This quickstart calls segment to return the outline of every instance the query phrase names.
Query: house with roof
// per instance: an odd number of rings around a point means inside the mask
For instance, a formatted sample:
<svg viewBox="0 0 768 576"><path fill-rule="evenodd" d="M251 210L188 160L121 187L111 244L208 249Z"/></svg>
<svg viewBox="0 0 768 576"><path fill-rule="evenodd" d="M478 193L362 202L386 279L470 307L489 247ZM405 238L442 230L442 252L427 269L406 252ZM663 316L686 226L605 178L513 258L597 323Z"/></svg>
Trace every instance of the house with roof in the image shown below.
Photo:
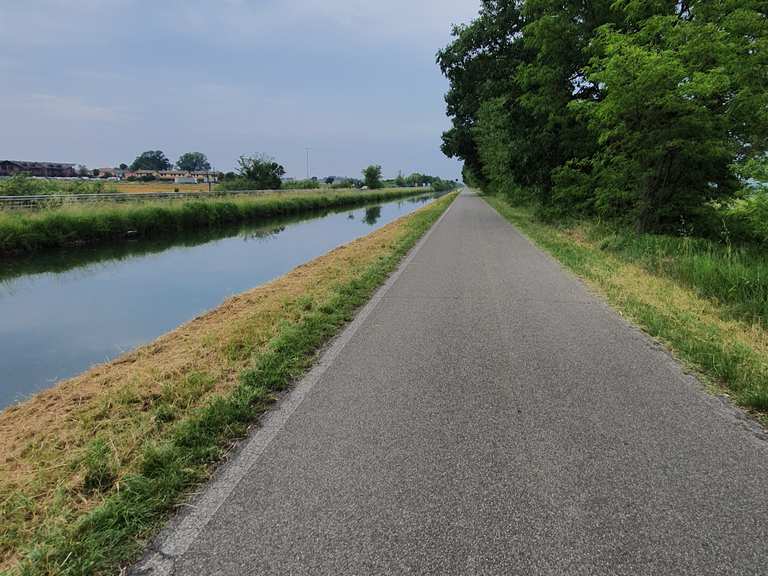
<svg viewBox="0 0 768 576"><path fill-rule="evenodd" d="M75 164L65 163L41 162L0 160L0 177L11 176L18 174L24 174L35 177L44 177L48 178L65 177L71 178L77 176L75 169Z"/></svg>

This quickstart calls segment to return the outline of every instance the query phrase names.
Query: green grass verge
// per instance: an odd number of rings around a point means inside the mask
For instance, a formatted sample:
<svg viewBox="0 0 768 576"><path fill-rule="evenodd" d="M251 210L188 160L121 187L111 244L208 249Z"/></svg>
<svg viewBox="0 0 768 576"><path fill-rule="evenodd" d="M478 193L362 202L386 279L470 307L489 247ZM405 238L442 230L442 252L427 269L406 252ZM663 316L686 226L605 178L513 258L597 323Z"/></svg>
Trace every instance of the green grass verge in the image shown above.
<svg viewBox="0 0 768 576"><path fill-rule="evenodd" d="M226 199L209 199L184 201L149 202L137 204L108 204L80 205L36 211L0 212L0 254L30 253L85 244L92 245L120 242L130 238L153 238L185 231L219 227L240 222L249 222L319 210L324 210L375 202L383 202L417 194L424 194L424 190L406 189L353 192L290 193Z"/></svg>
<svg viewBox="0 0 768 576"><path fill-rule="evenodd" d="M266 351L255 358L251 367L242 373L239 385L228 395L217 398L175 426L168 440L146 447L138 471L123 479L118 490L106 496L103 503L80 520L66 528L53 530L26 552L18 571L25 576L56 575L88 575L113 573L140 554L145 543L192 489L210 476L211 470L233 440L243 437L248 428L273 401L275 392L283 390L304 374L314 361L316 352L350 320L357 309L369 299L406 254L447 208L456 196L451 194L407 218L407 230L385 255L348 282L335 286L330 300L315 310L308 301L308 311L295 323L285 323ZM89 466L86 482L96 490L110 481L109 453L105 446L96 445L88 455Z"/></svg>
<svg viewBox="0 0 768 576"><path fill-rule="evenodd" d="M763 420L768 407L768 335L765 329L768 270L765 258L747 249L737 251L698 240L633 234L590 223L549 224L536 219L534 210L510 205L497 197L486 197L487 202L535 242L605 295L609 303L651 335L665 343L674 354L742 406L760 413Z"/></svg>
<svg viewBox="0 0 768 576"><path fill-rule="evenodd" d="M583 225L589 240L598 245L601 250L641 266L650 273L670 278L694 290L700 297L716 299L723 310L733 317L750 322L760 322L768 327L768 260L765 249L747 245L724 244L700 238L645 234L640 234L603 225Z"/></svg>

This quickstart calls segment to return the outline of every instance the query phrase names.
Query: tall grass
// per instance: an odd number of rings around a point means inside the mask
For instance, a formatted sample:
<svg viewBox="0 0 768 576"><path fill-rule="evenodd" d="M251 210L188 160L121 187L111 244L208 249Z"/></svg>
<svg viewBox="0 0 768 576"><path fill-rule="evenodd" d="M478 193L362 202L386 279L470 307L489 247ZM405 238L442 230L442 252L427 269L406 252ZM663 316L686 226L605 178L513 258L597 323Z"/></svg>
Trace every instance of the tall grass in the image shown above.
<svg viewBox="0 0 768 576"><path fill-rule="evenodd" d="M28 253L87 244L91 245L119 242L129 238L148 238L177 233L183 231L218 227L240 222L253 221L305 212L391 200L422 193L411 189L349 192L328 192L269 195L255 198L211 199L188 201L152 202L137 204L105 204L69 207L31 212L0 212L0 254Z"/></svg>
<svg viewBox="0 0 768 576"><path fill-rule="evenodd" d="M757 247L723 244L703 239L631 233L601 226L587 226L589 238L597 242L601 249L619 256L623 259L639 264L651 273L671 278L694 290L702 297L715 299L734 316L752 322L760 322L768 327L768 252Z"/></svg>

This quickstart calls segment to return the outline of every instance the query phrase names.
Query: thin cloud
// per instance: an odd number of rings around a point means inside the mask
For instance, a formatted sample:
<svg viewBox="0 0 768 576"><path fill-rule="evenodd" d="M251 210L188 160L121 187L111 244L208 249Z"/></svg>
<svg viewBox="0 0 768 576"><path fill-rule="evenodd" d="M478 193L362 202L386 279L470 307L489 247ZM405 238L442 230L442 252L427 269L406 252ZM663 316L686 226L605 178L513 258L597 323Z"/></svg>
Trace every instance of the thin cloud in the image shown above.
<svg viewBox="0 0 768 576"><path fill-rule="evenodd" d="M227 170L241 152L264 151L282 160L290 173L303 173L305 146L315 149L313 164L320 173L358 174L361 163L378 162L392 170L418 169L452 177L458 174L458 164L439 153L440 133L449 126L442 97L448 85L433 62L436 51L449 40L451 24L469 21L478 11L480 0L268 0L26 0L6 2L0 13L0 64L7 88L0 96L0 112L7 120L3 127L13 136L0 143L0 156L66 158L95 167L132 159L140 150L163 148L170 156L191 149L203 149L217 166Z"/></svg>
<svg viewBox="0 0 768 576"><path fill-rule="evenodd" d="M121 122L127 119L124 110L107 106L89 104L80 99L49 94L32 94L26 95L6 96L0 103L4 109L20 113L30 118L43 118L73 121L111 123Z"/></svg>
<svg viewBox="0 0 768 576"><path fill-rule="evenodd" d="M287 34L296 42L303 42L307 30L314 34L343 35L354 42L405 42L418 45L428 44L447 36L451 24L467 21L477 14L478 2L471 0L391 0L384 2L373 0L243 0L171 0L160 2L145 0L26 0L4 6L0 16L0 45L29 46L59 44L78 44L93 45L108 39L141 32L142 28L150 26L155 30L171 30L177 33L198 37L201 42L222 43L232 42L256 44L274 40Z"/></svg>

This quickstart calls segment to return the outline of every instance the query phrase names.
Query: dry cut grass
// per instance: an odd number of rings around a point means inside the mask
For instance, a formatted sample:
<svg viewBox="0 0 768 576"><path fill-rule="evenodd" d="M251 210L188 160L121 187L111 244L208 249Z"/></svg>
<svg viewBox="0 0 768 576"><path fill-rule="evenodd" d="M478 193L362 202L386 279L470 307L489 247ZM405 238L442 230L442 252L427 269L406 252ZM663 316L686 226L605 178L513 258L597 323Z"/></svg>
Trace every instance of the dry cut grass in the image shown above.
<svg viewBox="0 0 768 576"><path fill-rule="evenodd" d="M122 193L140 193L173 192L177 190L180 192L208 192L208 183L186 184L179 184L172 182L132 182L122 181L120 182L108 182L106 186L107 190Z"/></svg>

